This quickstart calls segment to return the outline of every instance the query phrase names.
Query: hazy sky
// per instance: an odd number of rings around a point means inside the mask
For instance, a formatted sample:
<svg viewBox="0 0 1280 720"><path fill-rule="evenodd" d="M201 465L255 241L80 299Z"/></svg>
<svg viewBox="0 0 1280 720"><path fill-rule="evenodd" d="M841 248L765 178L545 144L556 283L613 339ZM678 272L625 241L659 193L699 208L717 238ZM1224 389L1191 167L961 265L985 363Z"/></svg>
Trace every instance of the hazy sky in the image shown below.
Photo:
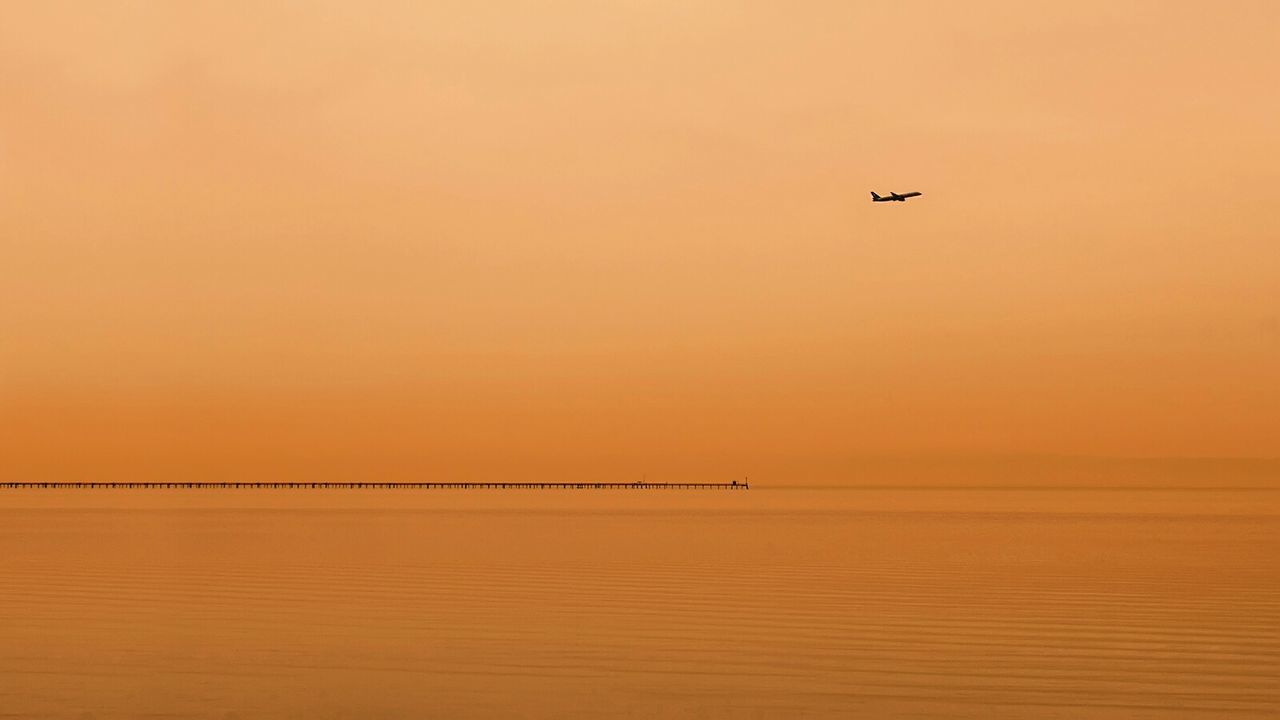
<svg viewBox="0 0 1280 720"><path fill-rule="evenodd" d="M0 476L11 479L283 478L691 477L838 477L850 458L875 455L1047 453L1132 456L1280 456L1280 3L1258 2L717 2L40 2L0 5ZM868 190L925 192L907 204L870 204Z"/></svg>

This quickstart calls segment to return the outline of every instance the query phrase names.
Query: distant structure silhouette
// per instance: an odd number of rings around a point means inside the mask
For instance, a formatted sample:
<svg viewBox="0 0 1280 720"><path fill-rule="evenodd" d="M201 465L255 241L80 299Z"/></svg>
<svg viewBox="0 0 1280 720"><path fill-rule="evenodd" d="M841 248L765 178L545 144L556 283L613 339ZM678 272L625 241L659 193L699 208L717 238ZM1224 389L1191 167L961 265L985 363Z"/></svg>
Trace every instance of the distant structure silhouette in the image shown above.
<svg viewBox="0 0 1280 720"><path fill-rule="evenodd" d="M746 484L739 484L736 480L730 483L667 482L660 483L636 482L369 482L171 482L0 482L0 489L423 489L536 489L540 490L559 489L581 489L598 490L621 489L684 490L721 490L748 489Z"/></svg>

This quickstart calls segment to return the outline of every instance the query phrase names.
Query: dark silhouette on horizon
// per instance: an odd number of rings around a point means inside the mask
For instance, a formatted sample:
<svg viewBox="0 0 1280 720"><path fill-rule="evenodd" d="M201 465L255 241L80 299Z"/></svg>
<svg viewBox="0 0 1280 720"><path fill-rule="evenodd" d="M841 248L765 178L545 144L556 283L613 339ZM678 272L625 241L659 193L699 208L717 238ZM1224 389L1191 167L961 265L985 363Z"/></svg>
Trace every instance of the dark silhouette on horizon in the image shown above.
<svg viewBox="0 0 1280 720"><path fill-rule="evenodd" d="M90 481L0 481L0 489L273 489L560 489L589 489L598 490L621 489L684 490L724 490L749 489L749 484L730 482L663 482L659 483L590 481L569 482L435 481L136 481L130 482Z"/></svg>

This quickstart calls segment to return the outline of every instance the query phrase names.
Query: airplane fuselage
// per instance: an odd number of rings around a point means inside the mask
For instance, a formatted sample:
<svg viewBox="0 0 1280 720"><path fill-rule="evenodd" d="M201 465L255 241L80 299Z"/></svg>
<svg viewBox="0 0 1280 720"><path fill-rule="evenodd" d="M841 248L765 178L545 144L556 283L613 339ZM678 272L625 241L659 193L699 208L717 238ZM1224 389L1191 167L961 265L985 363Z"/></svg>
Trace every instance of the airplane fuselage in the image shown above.
<svg viewBox="0 0 1280 720"><path fill-rule="evenodd" d="M922 192L911 192L900 194L892 192L887 196L881 196L874 192L871 192L873 202L904 202L909 198L922 195Z"/></svg>

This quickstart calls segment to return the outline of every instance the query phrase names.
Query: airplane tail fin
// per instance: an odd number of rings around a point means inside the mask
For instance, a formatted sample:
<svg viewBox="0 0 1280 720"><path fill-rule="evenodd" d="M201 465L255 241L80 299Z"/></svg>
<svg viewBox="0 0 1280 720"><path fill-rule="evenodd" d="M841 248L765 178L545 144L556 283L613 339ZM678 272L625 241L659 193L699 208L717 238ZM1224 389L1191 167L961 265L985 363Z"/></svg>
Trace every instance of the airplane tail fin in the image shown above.
<svg viewBox="0 0 1280 720"><path fill-rule="evenodd" d="M881 199L881 195L880 197L876 192L872 191L871 190L871 195L873 199L873 200L877 200Z"/></svg>

